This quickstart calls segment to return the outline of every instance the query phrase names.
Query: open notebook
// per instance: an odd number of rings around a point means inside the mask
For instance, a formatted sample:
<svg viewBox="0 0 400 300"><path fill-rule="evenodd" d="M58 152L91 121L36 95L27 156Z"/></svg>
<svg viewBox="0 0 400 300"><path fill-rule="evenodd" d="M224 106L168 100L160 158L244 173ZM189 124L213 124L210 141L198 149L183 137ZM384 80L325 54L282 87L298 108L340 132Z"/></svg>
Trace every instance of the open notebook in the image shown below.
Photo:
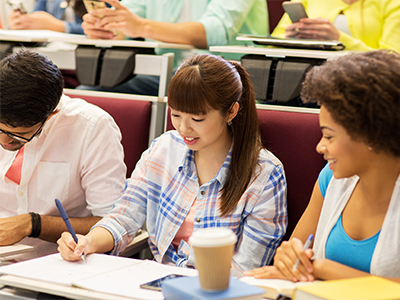
<svg viewBox="0 0 400 300"><path fill-rule="evenodd" d="M140 260L101 254L91 254L86 256L86 261L68 262L62 259L59 253L46 256L5 266L0 268L0 274L13 275L11 276L18 279L11 286L68 297L75 299L77 297L73 293L80 290L83 292L90 291L101 293L105 295L105 299L114 299L114 295L129 298L152 300L163 300L163 295L159 292L139 288L141 284L163 277L170 274L177 274L189 276L197 276L197 270L160 264L154 261ZM8 276L0 276L0 284L8 284L7 279ZM78 287L82 289L67 290L68 287Z"/></svg>
<svg viewBox="0 0 400 300"><path fill-rule="evenodd" d="M313 284L313 282L297 282L295 283L291 281L278 279L256 279L253 277L244 277L239 280L251 285L257 286L265 290L263 297L269 299L277 299L280 294L287 297L292 298L293 295L296 288L307 285Z"/></svg>
<svg viewBox="0 0 400 300"><path fill-rule="evenodd" d="M306 39L284 38L278 38L269 36L247 35L240 35L235 39L242 41L250 41L256 44L265 45L275 46L287 48L309 49L320 50L344 50L345 46L341 42L333 40L320 40Z"/></svg>

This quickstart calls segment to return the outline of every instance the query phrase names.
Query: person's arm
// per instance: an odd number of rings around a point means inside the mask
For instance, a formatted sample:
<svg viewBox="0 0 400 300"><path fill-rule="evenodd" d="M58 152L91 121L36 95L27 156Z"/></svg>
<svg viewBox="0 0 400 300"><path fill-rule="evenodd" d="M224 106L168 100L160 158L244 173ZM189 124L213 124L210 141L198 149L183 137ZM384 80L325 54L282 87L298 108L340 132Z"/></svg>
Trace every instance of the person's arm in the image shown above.
<svg viewBox="0 0 400 300"><path fill-rule="evenodd" d="M31 14L22 14L19 12L14 12L9 16L10 28L14 30L27 30L38 29L51 30L61 32L65 32L64 21L58 19L46 12L42 11L38 11Z"/></svg>
<svg viewBox="0 0 400 300"><path fill-rule="evenodd" d="M172 23L159 22L143 18L133 13L126 7L115 0L106 1L115 8L113 9L101 9L95 10L84 16L84 23L82 24L85 34L92 38L109 39L115 37L111 30L117 30L126 36L133 38L139 37L174 43L190 44L198 48L207 48L207 43L205 30L202 24L198 22Z"/></svg>
<svg viewBox="0 0 400 300"><path fill-rule="evenodd" d="M255 0L238 0L234 1L222 0L215 0L208 3L205 11L198 20L190 22L178 23L171 23L155 21L141 17L126 7L115 0L109 0L108 3L116 8L114 10L108 9L97 10L85 16L83 26L85 32L89 37L94 38L110 39L114 37L110 30L117 30L126 36L134 38L138 37L147 38L164 42L189 44L201 49L216 45L225 45L235 36L242 27L247 18L251 9L256 10L253 6ZM265 29L256 33L260 34L267 33L267 27L265 23L259 27ZM266 11L266 7L259 7L260 10ZM99 16L106 16L99 21ZM266 12L264 17L267 18Z"/></svg>
<svg viewBox="0 0 400 300"><path fill-rule="evenodd" d="M18 242L32 234L32 218L30 214L24 214L7 218L0 218L0 245L10 245ZM56 242L59 237L60 237L61 233L68 230L62 218L51 216L41 215L41 229L39 238L50 242ZM86 234L95 223L101 219L98 217L87 217L83 218L70 218L71 223L76 233Z"/></svg>
<svg viewBox="0 0 400 300"><path fill-rule="evenodd" d="M272 259L276 249L280 242L285 232L287 224L286 193L287 184L282 166L275 166L269 174L265 173L261 173L253 184L261 186L262 192L257 193L259 196L254 206L244 220L243 232L239 239L239 246L233 257L232 264L232 269L238 278L243 276L243 272L259 266L267 265Z"/></svg>

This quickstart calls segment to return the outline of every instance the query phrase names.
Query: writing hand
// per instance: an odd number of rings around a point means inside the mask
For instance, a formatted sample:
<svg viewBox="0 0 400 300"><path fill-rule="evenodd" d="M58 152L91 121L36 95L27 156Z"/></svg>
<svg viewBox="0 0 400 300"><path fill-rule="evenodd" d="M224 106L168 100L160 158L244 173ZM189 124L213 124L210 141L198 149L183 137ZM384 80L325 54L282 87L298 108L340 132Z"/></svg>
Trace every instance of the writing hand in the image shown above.
<svg viewBox="0 0 400 300"><path fill-rule="evenodd" d="M282 242L281 246L277 250L274 259L274 264L286 277L290 277L292 281L314 281L313 272L313 266L311 260L310 260L313 255L313 251L310 249L303 250L303 242L296 238L292 238L290 241L286 241ZM293 270L293 267L298 259L300 259L300 262L296 270Z"/></svg>
<svg viewBox="0 0 400 300"><path fill-rule="evenodd" d="M85 236L77 234L78 242L76 244L72 236L69 232L63 232L60 238L57 242L58 246L58 250L64 260L71 261L77 261L82 259L82 253L88 254L91 249L91 242L89 238Z"/></svg>

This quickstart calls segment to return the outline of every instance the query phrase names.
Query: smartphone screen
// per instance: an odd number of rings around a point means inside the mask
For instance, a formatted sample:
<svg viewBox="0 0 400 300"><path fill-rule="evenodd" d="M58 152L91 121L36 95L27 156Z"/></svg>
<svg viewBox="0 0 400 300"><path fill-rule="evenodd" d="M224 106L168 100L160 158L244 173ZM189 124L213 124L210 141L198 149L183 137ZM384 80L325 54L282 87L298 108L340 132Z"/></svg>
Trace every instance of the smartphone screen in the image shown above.
<svg viewBox="0 0 400 300"><path fill-rule="evenodd" d="M88 13L93 10L104 8L106 8L106 3L101 1L93 0L83 0L85 7Z"/></svg>
<svg viewBox="0 0 400 300"><path fill-rule="evenodd" d="M180 277L184 277L185 275L174 274L170 274L161 278L145 283L140 285L140 287L144 289L148 289L152 290L161 291L161 286L163 281L166 280Z"/></svg>
<svg viewBox="0 0 400 300"><path fill-rule="evenodd" d="M293 24L294 23L299 22L300 19L303 18L308 18L308 16L302 3L300 2L284 2L283 1L282 6L285 11L289 16Z"/></svg>
<svg viewBox="0 0 400 300"><path fill-rule="evenodd" d="M24 7L22 3L23 2L15 2L7 1L8 5L15 11L19 11L22 14L26 14L27 12Z"/></svg>

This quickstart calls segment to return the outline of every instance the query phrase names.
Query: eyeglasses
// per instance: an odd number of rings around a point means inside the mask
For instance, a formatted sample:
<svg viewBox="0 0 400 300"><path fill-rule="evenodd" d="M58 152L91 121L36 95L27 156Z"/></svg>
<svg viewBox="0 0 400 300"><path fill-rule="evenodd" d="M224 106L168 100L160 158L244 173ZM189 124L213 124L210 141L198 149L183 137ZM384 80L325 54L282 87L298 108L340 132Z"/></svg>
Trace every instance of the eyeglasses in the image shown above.
<svg viewBox="0 0 400 300"><path fill-rule="evenodd" d="M33 138L39 134L45 123L47 119L46 117L46 120L42 122L42 123L38 129L33 135L31 138L27 139L27 138L16 135L2 130L0 128L0 132L1 134L5 134L9 137L20 142L25 144L26 143L30 142Z"/></svg>

